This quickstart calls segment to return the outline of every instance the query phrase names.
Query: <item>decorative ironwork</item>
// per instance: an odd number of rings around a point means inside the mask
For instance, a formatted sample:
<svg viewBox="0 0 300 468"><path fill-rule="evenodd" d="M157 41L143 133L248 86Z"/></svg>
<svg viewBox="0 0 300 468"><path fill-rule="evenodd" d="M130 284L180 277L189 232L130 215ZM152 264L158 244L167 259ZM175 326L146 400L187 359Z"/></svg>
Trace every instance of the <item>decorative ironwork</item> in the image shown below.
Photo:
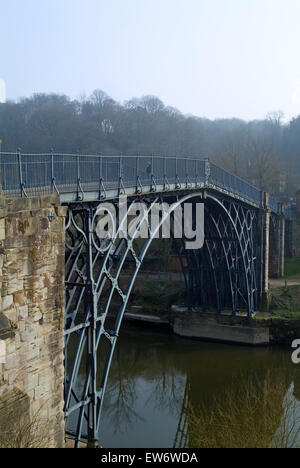
<svg viewBox="0 0 300 468"><path fill-rule="evenodd" d="M177 252L180 258L187 289L187 300L189 307L201 304L204 313L209 309L215 309L218 314L230 310L235 315L246 310L249 317L255 313L258 307L257 284L258 266L257 251L258 247L256 233L257 225L254 221L257 215L256 211L239 203L226 200L219 200L215 196L206 194L205 205L205 240L204 249L197 251L185 251L184 240L175 242Z"/></svg>
<svg viewBox="0 0 300 468"><path fill-rule="evenodd" d="M147 207L131 238L123 238L119 235L123 228L122 221L113 239L99 240L96 233L97 219L97 205L93 203L70 203L66 228L66 293L65 328L66 350L65 412L68 424L68 436L74 439L76 448L82 440L97 447L101 422L101 415L106 386L113 355L123 318L135 280L149 248L159 229L168 216L165 212L161 215L159 227L154 231L147 225L149 238L137 241L139 229L145 221L148 221L154 204L161 201L161 195L154 193L146 195L136 195ZM257 305L255 239L254 223L257 209L226 197L217 198L216 194L203 191L183 196L175 195L178 205L187 201L195 203L200 201L205 203L205 244L201 250L186 250L184 239L174 241L179 256L181 260L187 288L187 300L190 308L202 306L203 310L214 309L220 314L231 309L233 315L242 312L250 316L255 312ZM174 198L174 193L167 192L164 196ZM122 274L126 268L130 271L129 277ZM76 421L76 428L72 430L71 420Z"/></svg>

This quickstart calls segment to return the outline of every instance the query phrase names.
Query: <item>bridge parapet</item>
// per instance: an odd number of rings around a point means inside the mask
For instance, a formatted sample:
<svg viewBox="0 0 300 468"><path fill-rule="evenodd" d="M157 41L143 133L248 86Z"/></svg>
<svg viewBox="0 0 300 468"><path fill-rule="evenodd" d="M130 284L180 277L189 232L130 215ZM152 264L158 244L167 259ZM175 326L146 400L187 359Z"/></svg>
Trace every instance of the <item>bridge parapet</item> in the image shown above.
<svg viewBox="0 0 300 468"><path fill-rule="evenodd" d="M151 156L117 156L65 154L51 152L43 154L23 154L19 151L15 153L2 153L2 160L1 165L3 189L9 197L23 197L59 193L63 201L68 202L79 200L100 200L109 194L114 197L123 193L129 194L180 189L212 188L260 208L261 198L261 191L244 180L232 174L212 163L207 159ZM278 204L275 198L269 197L269 208L277 214Z"/></svg>

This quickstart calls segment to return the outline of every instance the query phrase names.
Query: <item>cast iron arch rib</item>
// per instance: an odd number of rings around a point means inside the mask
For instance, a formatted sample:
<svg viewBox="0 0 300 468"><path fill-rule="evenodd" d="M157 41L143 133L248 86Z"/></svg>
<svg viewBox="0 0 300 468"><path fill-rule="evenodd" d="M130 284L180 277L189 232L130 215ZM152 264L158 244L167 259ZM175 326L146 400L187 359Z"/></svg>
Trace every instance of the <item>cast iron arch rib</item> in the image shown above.
<svg viewBox="0 0 300 468"><path fill-rule="evenodd" d="M104 399L110 367L123 318L135 280L152 241L170 213L165 213L161 216L159 224L154 231L148 230L149 238L144 240L143 246L137 249L136 242L142 222L148 221L153 205L159 201L159 197L153 193L152 197L144 200L147 207L140 222L130 239L120 239L119 235L123 228L122 223L118 228L116 235L108 245L99 242L95 234L95 225L97 218L96 205L86 203L76 204L69 207L70 212L67 224L66 281L66 369L65 392L65 412L67 420L76 415L76 431L68 430L68 434L75 442L75 447L88 440L91 445L97 445ZM217 298L217 310L221 313L221 298L214 269L221 249L225 257L225 273L229 278L233 313L237 312L237 297L242 295L249 315L254 312L253 285L251 281L253 270L253 239L246 238L252 235L253 218L250 209L236 207L226 201L221 201L210 195L196 192L183 197L174 204L172 210L186 202L196 200L214 205L214 209L206 218L211 236L216 233L212 251L208 238L205 243L210 265L213 271ZM242 291L242 284L237 292L237 285L234 281L234 265L237 260L233 251L237 243L240 254L240 262L247 292ZM130 256L133 267L128 282L124 288L121 278L125 263ZM196 271L200 264L197 251L191 251L192 262ZM113 325L109 326L111 319L110 314L114 308ZM76 349L69 363L71 346ZM103 342L106 349L99 355L100 346ZM84 367L83 378L79 374L80 366ZM199 277L195 283L198 288L200 283ZM117 306L113 305L117 298Z"/></svg>

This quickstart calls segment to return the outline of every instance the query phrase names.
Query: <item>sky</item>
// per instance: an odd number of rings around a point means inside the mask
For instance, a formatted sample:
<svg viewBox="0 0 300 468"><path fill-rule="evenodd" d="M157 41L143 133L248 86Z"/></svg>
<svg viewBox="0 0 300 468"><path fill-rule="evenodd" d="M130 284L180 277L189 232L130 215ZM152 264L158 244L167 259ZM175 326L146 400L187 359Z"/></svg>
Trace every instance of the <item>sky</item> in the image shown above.
<svg viewBox="0 0 300 468"><path fill-rule="evenodd" d="M286 120L300 114L300 0L0 0L0 101L15 100L40 92L68 94L72 99L90 95L94 89L102 89L119 102L149 94L158 96L166 104L177 108L185 114L192 114L213 119L236 117L248 120L264 118L268 112L283 110Z"/></svg>

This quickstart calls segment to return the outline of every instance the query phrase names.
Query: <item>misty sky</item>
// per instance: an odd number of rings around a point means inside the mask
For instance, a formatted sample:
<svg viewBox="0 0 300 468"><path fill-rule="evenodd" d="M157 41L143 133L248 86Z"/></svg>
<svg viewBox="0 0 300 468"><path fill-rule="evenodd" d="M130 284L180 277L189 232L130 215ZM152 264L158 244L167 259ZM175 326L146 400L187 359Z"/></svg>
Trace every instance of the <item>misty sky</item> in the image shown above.
<svg viewBox="0 0 300 468"><path fill-rule="evenodd" d="M1 47L0 76L0 100L4 98L4 81L6 86L7 99L16 99L37 92L51 92L64 93L74 98L84 94L89 95L95 88L104 90L115 99L122 102L131 98L149 94L157 95L167 104L178 108L183 112L211 118L228 117L238 117L246 119L263 118L268 112L281 109L287 118L300 114L300 0L0 0L0 41Z"/></svg>

